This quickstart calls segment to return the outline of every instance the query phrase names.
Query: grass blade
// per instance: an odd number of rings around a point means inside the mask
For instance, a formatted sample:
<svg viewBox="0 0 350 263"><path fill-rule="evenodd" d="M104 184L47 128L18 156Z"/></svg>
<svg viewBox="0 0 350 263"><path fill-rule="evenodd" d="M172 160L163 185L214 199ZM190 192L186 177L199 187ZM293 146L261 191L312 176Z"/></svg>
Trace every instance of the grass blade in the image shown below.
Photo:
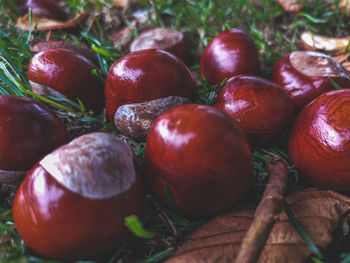
<svg viewBox="0 0 350 263"><path fill-rule="evenodd" d="M296 218L292 210L289 205L286 201L284 201L283 208L292 224L297 231L301 237L307 244L312 252L319 258L322 259L323 257L321 253L309 236L305 231L300 222Z"/></svg>

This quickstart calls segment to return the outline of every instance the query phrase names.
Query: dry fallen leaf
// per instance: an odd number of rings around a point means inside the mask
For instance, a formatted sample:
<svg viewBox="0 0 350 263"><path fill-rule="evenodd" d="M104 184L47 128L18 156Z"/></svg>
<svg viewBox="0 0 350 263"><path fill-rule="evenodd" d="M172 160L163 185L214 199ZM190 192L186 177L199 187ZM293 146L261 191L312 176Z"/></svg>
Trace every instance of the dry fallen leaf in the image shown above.
<svg viewBox="0 0 350 263"><path fill-rule="evenodd" d="M113 41L114 45L115 48L119 48L121 50L126 50L128 49L130 44L133 39L132 37L132 33L137 30L137 22L138 21L134 20L127 26L117 31L111 32L109 35L110 39Z"/></svg>
<svg viewBox="0 0 350 263"><path fill-rule="evenodd" d="M300 38L300 42L301 41L299 45L301 49L308 50L316 50L332 52L344 52L348 45L350 40L350 36L339 38L328 37L314 34L310 32L303 32Z"/></svg>
<svg viewBox="0 0 350 263"><path fill-rule="evenodd" d="M231 212L220 216L207 223L188 237L184 244L180 247L175 255L166 262L171 263L210 262L234 262L243 239L254 217L255 206L242 204ZM350 208L350 198L339 194L332 191L320 190L313 188L292 194L286 198L289 205L293 211L295 216L301 223L305 231L313 241L316 246L320 248L326 248L332 240L332 233L340 224ZM288 219L289 218L283 210L277 217L274 225L260 255L258 262L264 262L275 263L284 262L295 263L304 262L312 253L308 246L303 240Z"/></svg>
<svg viewBox="0 0 350 263"><path fill-rule="evenodd" d="M277 0L281 5L284 9L285 11L290 12L296 13L302 10L304 6L303 4L296 4L302 2L304 2L303 1L297 0ZM345 8L345 15L350 16L350 0L341 0L339 3L339 8L341 9ZM331 0L327 1L327 3L332 5L332 9L335 9L334 2L334 0ZM307 2L309 2L308 0L304 0Z"/></svg>
<svg viewBox="0 0 350 263"><path fill-rule="evenodd" d="M84 20L88 15L88 13L86 12L82 12L78 14L73 18L69 20L64 22L46 18L32 17L32 23L30 26L29 15L27 14L18 18L16 22L17 26L22 28L26 30L34 30L35 28L39 31L46 30L52 30L63 29L73 27Z"/></svg>
<svg viewBox="0 0 350 263"><path fill-rule="evenodd" d="M113 4L117 7L122 8L127 8L129 6L130 0L113 0Z"/></svg>
<svg viewBox="0 0 350 263"><path fill-rule="evenodd" d="M302 4L296 4L297 2L301 2L298 0L278 0L278 1L282 6L285 11L290 12L298 12L302 10L303 6Z"/></svg>

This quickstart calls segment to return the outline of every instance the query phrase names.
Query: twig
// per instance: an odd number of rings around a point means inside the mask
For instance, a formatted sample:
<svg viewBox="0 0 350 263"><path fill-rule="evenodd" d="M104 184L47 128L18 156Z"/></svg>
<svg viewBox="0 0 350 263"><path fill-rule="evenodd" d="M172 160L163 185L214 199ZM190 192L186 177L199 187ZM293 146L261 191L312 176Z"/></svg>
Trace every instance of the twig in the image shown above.
<svg viewBox="0 0 350 263"><path fill-rule="evenodd" d="M274 158L270 160L268 167L270 172L269 180L265 190L264 195L259 205L256 210L254 220L250 226L242 242L241 247L236 260L236 263L251 263L256 262L272 228L275 219L275 215L279 213L281 209L288 177L287 174L287 166L280 158Z"/></svg>

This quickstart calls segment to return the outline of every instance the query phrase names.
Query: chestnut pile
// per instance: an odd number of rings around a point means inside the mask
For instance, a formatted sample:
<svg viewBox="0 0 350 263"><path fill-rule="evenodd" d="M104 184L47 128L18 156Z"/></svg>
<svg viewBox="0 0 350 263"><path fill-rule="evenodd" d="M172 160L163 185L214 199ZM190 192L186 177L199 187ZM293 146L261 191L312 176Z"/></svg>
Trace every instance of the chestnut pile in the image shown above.
<svg viewBox="0 0 350 263"><path fill-rule="evenodd" d="M344 68L328 55L316 52L295 51L280 58L273 67L271 81L258 76L260 68L259 53L252 39L241 29L226 30L216 35L205 49L200 60L200 73L218 91L213 106L198 104L198 92L195 79L187 66L189 52L183 34L176 31L155 28L144 31L131 45L131 52L117 60L109 69L105 85L91 72L99 68L83 55L63 47L46 49L33 56L28 66L28 78L33 91L43 96L56 97L82 102L89 109L101 112L104 105L107 117L123 135L146 144L143 163L139 164L131 148L125 141L107 132L88 133L70 141L64 125L50 110L31 99L0 95L0 179L4 183L21 181L13 203L13 215L17 229L25 244L41 255L66 261L104 258L126 240L130 233L124 223L124 218L131 215L143 216L145 192L149 191L162 205L176 208L177 212L189 218L201 218L227 210L235 204L246 190L253 173L252 147L269 145L290 127L289 154L292 162L302 175L318 186L339 190L350 190L350 89L350 78ZM52 3L43 9L38 8L43 1L28 1L24 8L33 8L34 12L49 14ZM65 13L57 13L57 19L62 19ZM336 91L334 83L343 88Z"/></svg>

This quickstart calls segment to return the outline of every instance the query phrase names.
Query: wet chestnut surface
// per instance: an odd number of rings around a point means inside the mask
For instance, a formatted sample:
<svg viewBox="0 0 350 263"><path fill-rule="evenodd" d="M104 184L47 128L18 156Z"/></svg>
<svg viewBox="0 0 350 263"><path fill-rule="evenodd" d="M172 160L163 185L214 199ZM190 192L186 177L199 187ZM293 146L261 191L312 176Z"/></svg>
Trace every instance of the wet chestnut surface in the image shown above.
<svg viewBox="0 0 350 263"><path fill-rule="evenodd" d="M148 135L143 166L147 181L153 193L158 200L165 205L169 205L164 190L164 185L167 185L177 208L182 213L189 216L203 216L227 209L235 202L244 191L252 173L252 159L249 144L244 134L228 115L213 107L204 105L187 104L172 108L158 117L154 123Z"/></svg>
<svg viewBox="0 0 350 263"><path fill-rule="evenodd" d="M225 78L227 79L233 76L241 74L258 74L260 65L259 62L258 51L252 39L243 31L239 29L230 29L220 33L216 36L213 39L205 49L201 57L200 66L200 71L205 77L210 84L220 84Z"/></svg>
<svg viewBox="0 0 350 263"><path fill-rule="evenodd" d="M250 142L254 144L262 144L268 142L292 121L294 110L292 103L287 93L279 86L267 80L253 76L239 75L229 79L222 88L219 93L214 106L231 116L234 121L242 128L248 137Z"/></svg>
<svg viewBox="0 0 350 263"><path fill-rule="evenodd" d="M113 198L99 200L89 199L69 191L61 185L40 165L36 165L28 174L18 190L14 201L13 210L14 219L19 233L26 244L34 250L47 257L63 260L91 259L106 256L117 249L118 245L123 242L130 234L124 223L124 217L135 214L140 215L143 209L142 203L143 193L140 181L135 181L133 185L128 191Z"/></svg>
<svg viewBox="0 0 350 263"><path fill-rule="evenodd" d="M289 155L293 164L302 174L312 182L327 189L344 190L350 190L350 90L343 89L327 92L316 99L302 110L299 114L290 135L289 144Z"/></svg>
<svg viewBox="0 0 350 263"><path fill-rule="evenodd" d="M104 90L103 83L90 73L94 69L98 69L88 59L70 50L64 49L49 49L38 53L30 60L28 67L28 79L31 81L50 88L64 95L69 99L74 100L78 98L83 102L86 107L95 109L103 106L104 102Z"/></svg>
<svg viewBox="0 0 350 263"><path fill-rule="evenodd" d="M197 91L195 87L195 82L190 71L181 60L168 52L160 50L150 49L130 53L115 62L109 70L105 86L106 108L108 117L112 122L116 109L120 106L125 104L138 103L171 96L178 96L187 98L193 101L197 98Z"/></svg>
<svg viewBox="0 0 350 263"><path fill-rule="evenodd" d="M27 0L25 4L21 7L21 12L23 13L27 13L28 9L32 9L33 16L49 18L57 20L66 20L68 17L67 13L64 10L57 1L53 0Z"/></svg>
<svg viewBox="0 0 350 263"><path fill-rule="evenodd" d="M31 99L22 97L7 95L0 95L0 102L0 170L25 171L29 169L43 156L57 147L67 142L68 136L63 123L47 109Z"/></svg>
<svg viewBox="0 0 350 263"><path fill-rule="evenodd" d="M350 78L342 67L333 59L319 52L301 51L289 53L281 57L275 64L272 71L272 81L276 83L286 90L290 96L295 106L296 110L300 110L318 96L325 92L335 89L330 80L331 79L344 88L350 87ZM304 58L299 61L295 61L299 69L294 66L291 62L291 55L297 54Z"/></svg>

